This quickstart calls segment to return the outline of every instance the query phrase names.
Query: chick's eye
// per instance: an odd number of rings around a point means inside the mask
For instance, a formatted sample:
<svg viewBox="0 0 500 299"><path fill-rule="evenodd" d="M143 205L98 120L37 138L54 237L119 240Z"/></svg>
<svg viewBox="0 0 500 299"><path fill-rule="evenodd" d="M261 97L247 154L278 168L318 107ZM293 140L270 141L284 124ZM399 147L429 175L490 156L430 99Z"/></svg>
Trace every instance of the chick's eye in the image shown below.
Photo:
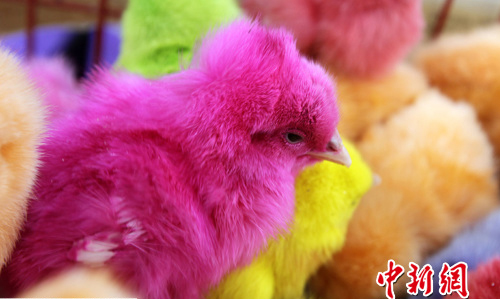
<svg viewBox="0 0 500 299"><path fill-rule="evenodd" d="M287 133L286 132L285 137L288 143L295 144L303 141L303 137L297 134L293 133Z"/></svg>

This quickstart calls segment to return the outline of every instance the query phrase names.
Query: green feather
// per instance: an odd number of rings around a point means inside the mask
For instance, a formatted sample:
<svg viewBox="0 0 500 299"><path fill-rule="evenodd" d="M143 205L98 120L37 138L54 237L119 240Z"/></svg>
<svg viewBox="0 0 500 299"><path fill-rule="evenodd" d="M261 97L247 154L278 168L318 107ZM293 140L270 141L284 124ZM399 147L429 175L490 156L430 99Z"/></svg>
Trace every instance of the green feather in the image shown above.
<svg viewBox="0 0 500 299"><path fill-rule="evenodd" d="M117 65L133 72L151 78L178 71L185 65L191 61L193 48L197 41L208 31L213 28L237 18L241 13L235 0L129 0L128 6L123 16L122 23L123 32L121 53Z"/></svg>

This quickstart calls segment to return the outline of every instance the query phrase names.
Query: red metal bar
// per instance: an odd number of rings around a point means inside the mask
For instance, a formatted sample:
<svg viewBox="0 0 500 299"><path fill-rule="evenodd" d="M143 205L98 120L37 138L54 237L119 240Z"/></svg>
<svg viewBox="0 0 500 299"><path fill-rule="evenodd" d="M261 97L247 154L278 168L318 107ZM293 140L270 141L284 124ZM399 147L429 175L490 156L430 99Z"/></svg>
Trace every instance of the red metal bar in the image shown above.
<svg viewBox="0 0 500 299"><path fill-rule="evenodd" d="M26 20L27 24L26 29L27 27L26 51L26 55L28 58L32 57L34 53L35 43L34 33L34 29L36 25L36 0L26 0Z"/></svg>
<svg viewBox="0 0 500 299"><path fill-rule="evenodd" d="M446 23L447 19L453 0L446 0L440 12L435 25L432 32L431 37L433 39L437 38L441 33Z"/></svg>
<svg viewBox="0 0 500 299"><path fill-rule="evenodd" d="M68 11L72 11L80 13L90 14L94 14L98 11L98 7L94 5L89 5L69 2L65 1L57 0L37 0L37 7L48 7L60 10ZM119 18L124 10L122 9L115 9L107 8L106 15L115 18ZM0 0L2 2L12 2L19 3L24 1L22 0Z"/></svg>
<svg viewBox="0 0 500 299"><path fill-rule="evenodd" d="M107 0L99 0L99 6L97 22L95 38L95 42L93 56L93 63L97 65L100 61L101 55L102 41L103 29L106 17L107 10L106 8Z"/></svg>

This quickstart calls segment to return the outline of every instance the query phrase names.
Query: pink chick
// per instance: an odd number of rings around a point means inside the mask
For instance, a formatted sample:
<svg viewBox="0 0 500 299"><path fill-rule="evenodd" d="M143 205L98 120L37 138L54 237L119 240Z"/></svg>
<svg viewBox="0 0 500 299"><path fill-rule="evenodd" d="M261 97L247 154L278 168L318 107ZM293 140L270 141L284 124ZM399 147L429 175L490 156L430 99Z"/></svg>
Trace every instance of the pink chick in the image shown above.
<svg viewBox="0 0 500 299"><path fill-rule="evenodd" d="M420 0L352 0L348 1L342 0L322 0L320 4L319 12L321 21L318 26L318 35L316 41L317 49L315 49L318 61L335 72L350 76L369 77L376 77L387 73L397 64L420 39L424 23L422 12L422 4Z"/></svg>
<svg viewBox="0 0 500 299"><path fill-rule="evenodd" d="M84 97L85 107L57 124L43 148L45 155L37 188L29 211L27 225L6 272L9 280L18 290L27 288L44 277L77 264L109 267L123 283L136 289L142 298L196 298L234 267L250 260L269 238L287 227L294 210L294 176L301 167L322 159L349 165L349 157L337 134L338 110L331 80L322 68L299 55L292 36L283 29L268 29L246 21L239 21L204 39L189 69L152 82L134 75L100 72L87 86Z"/></svg>
<svg viewBox="0 0 500 299"><path fill-rule="evenodd" d="M249 15L259 17L265 23L277 26L284 26L295 34L300 50L305 54L315 59L336 74L365 78L382 76L392 69L402 59L421 37L424 22L421 0L292 0L288 1L278 0L238 0Z"/></svg>
<svg viewBox="0 0 500 299"><path fill-rule="evenodd" d="M466 282L462 284L457 283L458 289L456 286L450 287L446 284L447 275L451 275L448 273L444 273L443 284L439 286L446 295L441 298L458 299L466 297L472 299L498 299L500 292L500 256L496 256L481 264L473 271L468 271L465 277ZM461 286L465 286L465 288Z"/></svg>

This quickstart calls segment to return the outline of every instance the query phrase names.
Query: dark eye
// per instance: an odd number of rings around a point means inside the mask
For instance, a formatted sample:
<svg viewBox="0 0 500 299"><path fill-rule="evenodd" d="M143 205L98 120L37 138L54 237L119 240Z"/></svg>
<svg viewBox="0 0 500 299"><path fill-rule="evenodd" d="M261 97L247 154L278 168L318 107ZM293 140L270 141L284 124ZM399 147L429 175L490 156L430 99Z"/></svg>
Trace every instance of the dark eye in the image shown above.
<svg viewBox="0 0 500 299"><path fill-rule="evenodd" d="M287 133L286 132L285 137L288 143L295 144L303 141L303 137L297 134L293 133Z"/></svg>

